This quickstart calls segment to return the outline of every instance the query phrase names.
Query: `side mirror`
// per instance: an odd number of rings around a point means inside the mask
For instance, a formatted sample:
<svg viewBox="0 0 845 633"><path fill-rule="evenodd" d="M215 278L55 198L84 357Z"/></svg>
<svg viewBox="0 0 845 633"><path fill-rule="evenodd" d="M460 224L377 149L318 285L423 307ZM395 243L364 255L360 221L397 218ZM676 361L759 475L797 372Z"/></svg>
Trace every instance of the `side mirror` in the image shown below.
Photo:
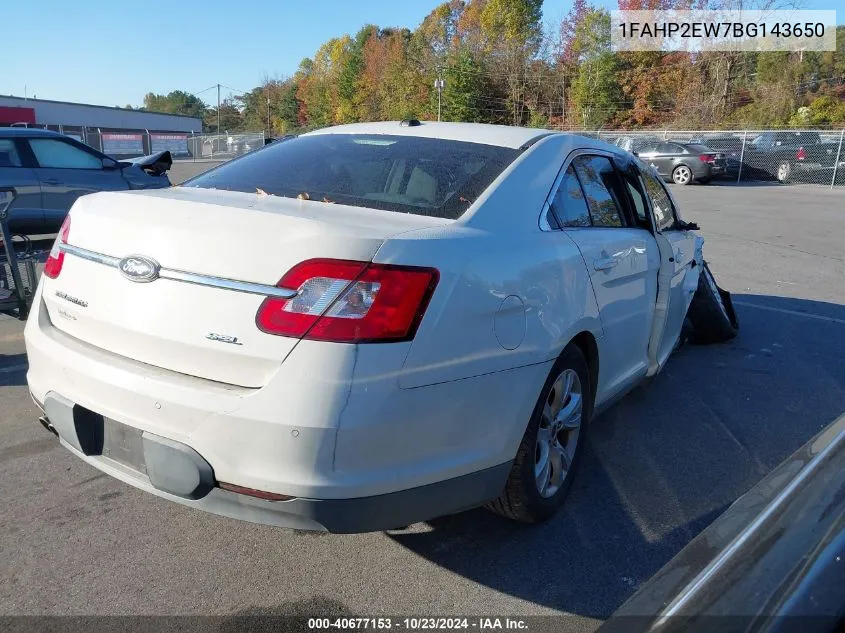
<svg viewBox="0 0 845 633"><path fill-rule="evenodd" d="M102 168L106 170L113 170L119 168L119 163L113 159L106 157L102 159Z"/></svg>

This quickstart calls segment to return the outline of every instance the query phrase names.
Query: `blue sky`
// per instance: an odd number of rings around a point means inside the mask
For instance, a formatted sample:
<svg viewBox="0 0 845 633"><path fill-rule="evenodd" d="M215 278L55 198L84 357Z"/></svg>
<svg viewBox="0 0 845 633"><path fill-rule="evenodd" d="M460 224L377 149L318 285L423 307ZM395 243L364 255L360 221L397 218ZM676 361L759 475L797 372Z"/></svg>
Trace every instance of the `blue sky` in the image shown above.
<svg viewBox="0 0 845 633"><path fill-rule="evenodd" d="M415 28L439 0L221 0L160 2L113 0L89 0L69 4L67 0L28 0L3 6L3 59L0 63L0 94L23 95L25 84L28 96L108 105L141 104L145 92L167 93L175 88L196 93L218 83L244 91L260 84L264 76L283 77L293 73L302 57L311 56L322 43L333 36L356 32L364 23ZM558 21L568 12L572 0L544 0L544 21ZM802 9L830 9L839 3L832 0L805 0ZM216 102L216 89L199 95L208 103ZM615 9L616 0L601 0L599 4Z"/></svg>

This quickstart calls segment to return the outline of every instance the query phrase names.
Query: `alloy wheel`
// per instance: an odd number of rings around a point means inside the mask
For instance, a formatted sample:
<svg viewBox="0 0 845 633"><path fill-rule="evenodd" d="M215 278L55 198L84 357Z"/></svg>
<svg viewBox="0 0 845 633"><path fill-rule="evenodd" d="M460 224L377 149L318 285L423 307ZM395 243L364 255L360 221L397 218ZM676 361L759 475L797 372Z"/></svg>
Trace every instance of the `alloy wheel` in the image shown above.
<svg viewBox="0 0 845 633"><path fill-rule="evenodd" d="M577 372L572 369L566 369L554 381L544 406L538 432L535 453L535 476L538 493L546 499L555 495L563 484L574 460L582 422L583 398L581 382Z"/></svg>
<svg viewBox="0 0 845 633"><path fill-rule="evenodd" d="M690 181L692 177L691 170L687 167L682 165L678 167L674 170L672 175L673 179L676 184L685 185Z"/></svg>

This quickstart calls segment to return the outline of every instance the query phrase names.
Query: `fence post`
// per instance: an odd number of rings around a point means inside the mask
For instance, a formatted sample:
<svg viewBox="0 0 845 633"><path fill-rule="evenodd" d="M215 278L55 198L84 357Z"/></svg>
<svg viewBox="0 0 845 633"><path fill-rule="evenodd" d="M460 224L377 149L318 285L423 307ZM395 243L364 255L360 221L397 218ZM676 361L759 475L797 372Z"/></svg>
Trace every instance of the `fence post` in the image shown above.
<svg viewBox="0 0 845 633"><path fill-rule="evenodd" d="M838 148L836 158L834 163L833 176L832 176L830 188L833 189L834 187L838 167L840 159L843 142L843 136L845 136L845 128L843 128L840 133L839 145Z"/></svg>
<svg viewBox="0 0 845 633"><path fill-rule="evenodd" d="M741 175L742 169L744 162L744 154L747 138L747 130L744 130L743 137L743 141L741 151L740 162L737 179L737 183L740 183L741 179Z"/></svg>

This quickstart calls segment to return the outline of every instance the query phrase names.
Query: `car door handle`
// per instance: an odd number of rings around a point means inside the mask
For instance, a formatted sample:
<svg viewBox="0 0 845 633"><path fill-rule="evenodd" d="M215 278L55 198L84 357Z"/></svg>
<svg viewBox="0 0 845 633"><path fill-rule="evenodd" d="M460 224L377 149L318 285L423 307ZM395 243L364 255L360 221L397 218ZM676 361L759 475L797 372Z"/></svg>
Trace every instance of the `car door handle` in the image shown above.
<svg viewBox="0 0 845 633"><path fill-rule="evenodd" d="M55 179L46 179L42 181L44 184L53 185L58 185L62 183L59 180Z"/></svg>
<svg viewBox="0 0 845 633"><path fill-rule="evenodd" d="M593 264L596 271L606 271L611 269L615 267L618 263L618 258L614 257L601 257L595 259Z"/></svg>

